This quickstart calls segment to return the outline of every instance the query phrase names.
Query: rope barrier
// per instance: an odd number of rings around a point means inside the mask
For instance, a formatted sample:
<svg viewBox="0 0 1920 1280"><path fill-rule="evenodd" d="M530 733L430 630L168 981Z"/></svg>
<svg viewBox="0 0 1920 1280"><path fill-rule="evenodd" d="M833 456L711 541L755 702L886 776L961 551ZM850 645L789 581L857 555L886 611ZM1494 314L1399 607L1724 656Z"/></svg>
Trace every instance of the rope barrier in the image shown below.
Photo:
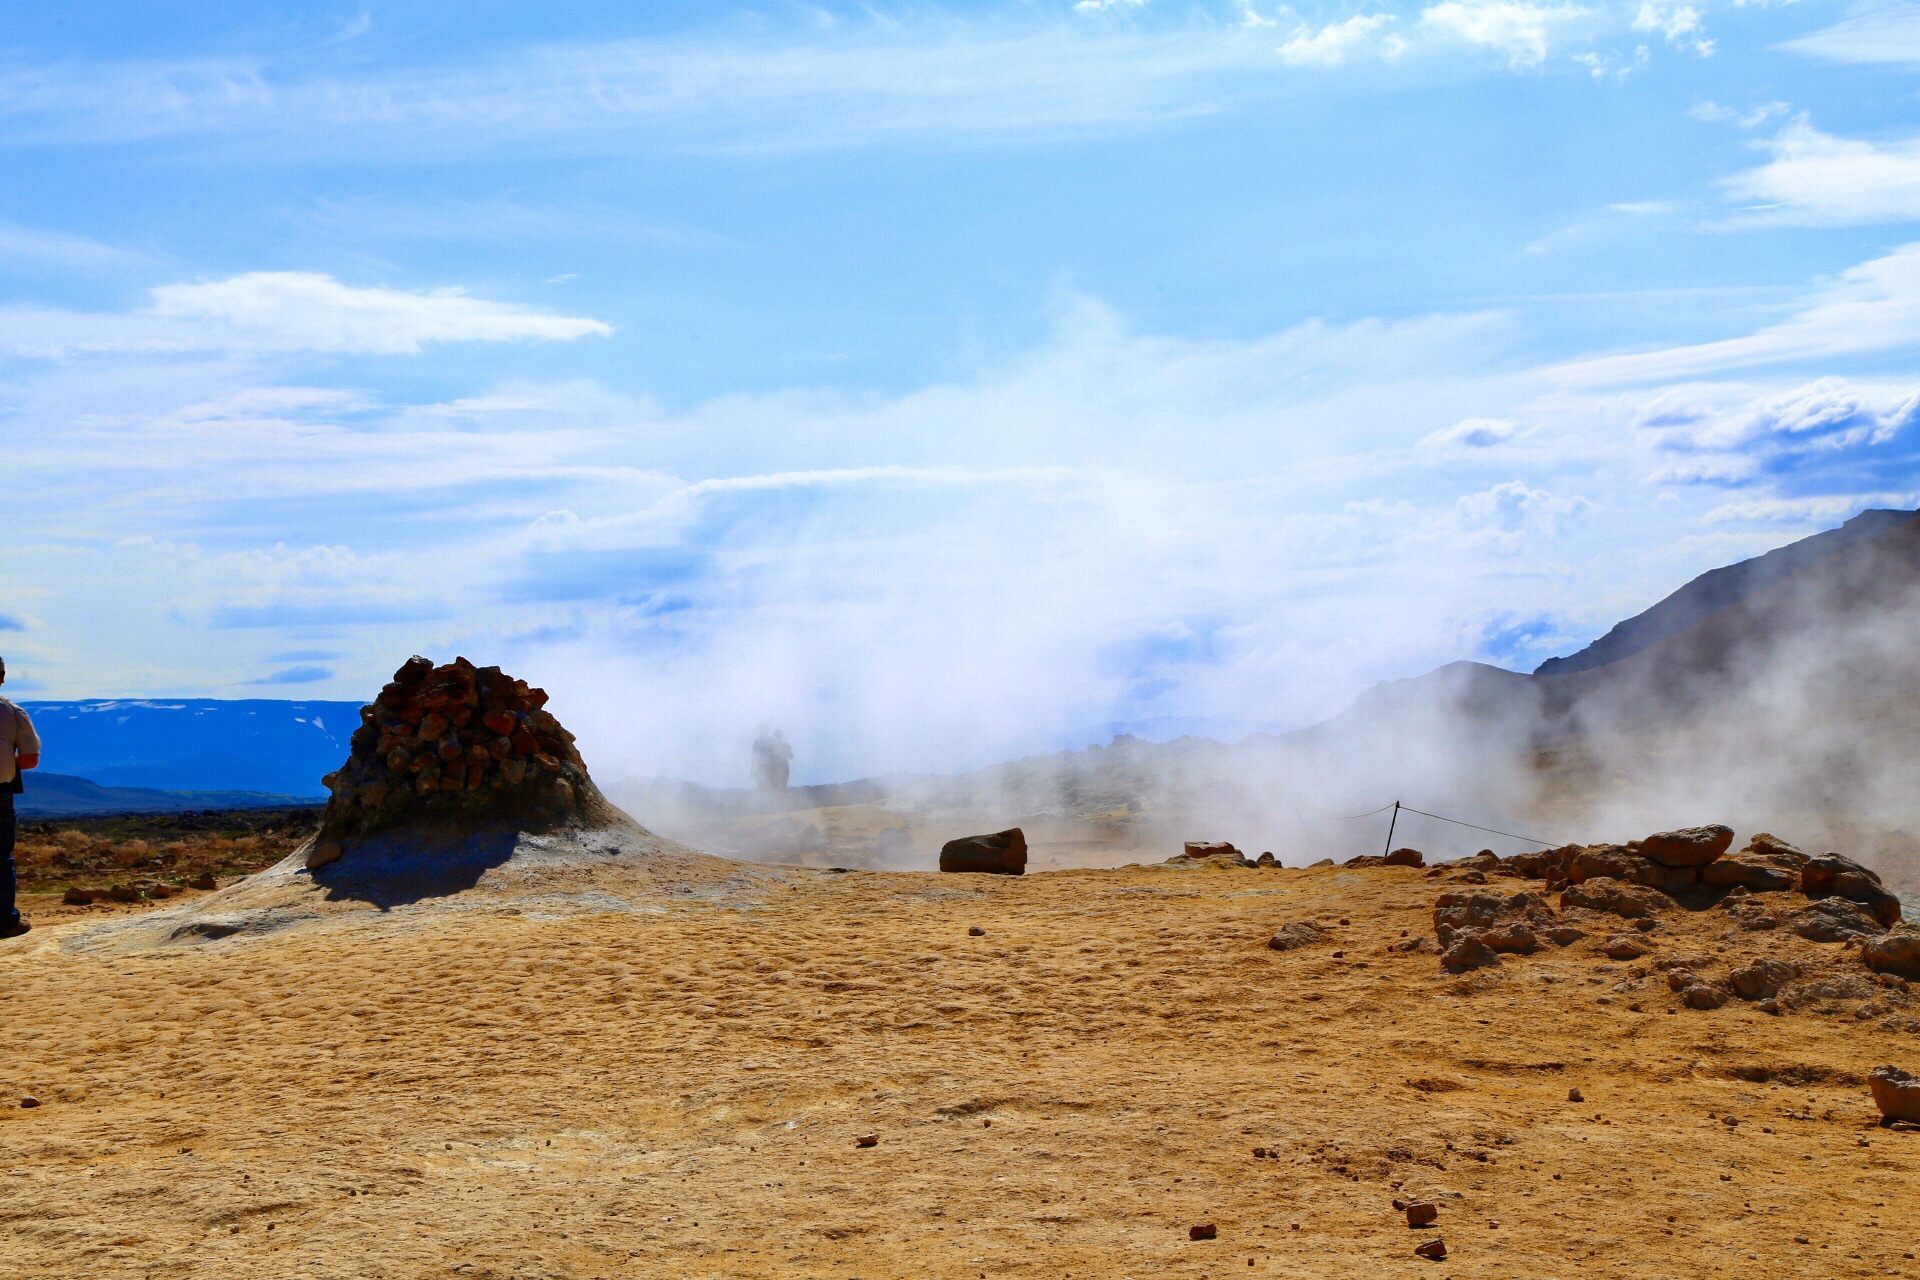
<svg viewBox="0 0 1920 1280"><path fill-rule="evenodd" d="M1391 844L1393 831L1397 825L1398 811L1403 811L1483 832L1523 841L1544 848L1557 848L1557 842L1541 840L1537 838L1516 833L1507 832L1420 810L1395 801L1361 814L1349 815L1308 816L1299 814L1296 807L1296 817L1303 823L1310 821L1349 821L1371 817L1391 809L1396 811L1394 823L1390 825L1387 843Z"/></svg>

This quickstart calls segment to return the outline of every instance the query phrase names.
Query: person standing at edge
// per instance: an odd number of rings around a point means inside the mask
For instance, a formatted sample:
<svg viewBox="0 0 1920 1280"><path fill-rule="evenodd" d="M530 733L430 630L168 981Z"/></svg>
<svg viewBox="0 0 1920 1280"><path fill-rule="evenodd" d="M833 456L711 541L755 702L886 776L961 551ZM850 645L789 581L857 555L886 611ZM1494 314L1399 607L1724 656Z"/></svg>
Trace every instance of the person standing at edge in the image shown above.
<svg viewBox="0 0 1920 1280"><path fill-rule="evenodd" d="M23 790L21 772L38 767L41 745L31 721L25 712L6 698L0 696L0 939L18 937L28 932L30 927L21 917L17 909L14 852L17 830L14 796ZM0 685L5 681L5 660L0 658Z"/></svg>

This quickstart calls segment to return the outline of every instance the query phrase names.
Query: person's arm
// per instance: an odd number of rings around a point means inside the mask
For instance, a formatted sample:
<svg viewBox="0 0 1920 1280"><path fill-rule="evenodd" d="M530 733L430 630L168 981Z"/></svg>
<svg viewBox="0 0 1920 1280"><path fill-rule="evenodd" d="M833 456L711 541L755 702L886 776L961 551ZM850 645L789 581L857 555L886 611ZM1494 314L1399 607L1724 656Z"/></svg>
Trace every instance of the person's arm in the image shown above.
<svg viewBox="0 0 1920 1280"><path fill-rule="evenodd" d="M22 771L34 769L40 764L41 743L31 721L23 711L15 710L16 721L15 744L16 753L15 760L16 769Z"/></svg>

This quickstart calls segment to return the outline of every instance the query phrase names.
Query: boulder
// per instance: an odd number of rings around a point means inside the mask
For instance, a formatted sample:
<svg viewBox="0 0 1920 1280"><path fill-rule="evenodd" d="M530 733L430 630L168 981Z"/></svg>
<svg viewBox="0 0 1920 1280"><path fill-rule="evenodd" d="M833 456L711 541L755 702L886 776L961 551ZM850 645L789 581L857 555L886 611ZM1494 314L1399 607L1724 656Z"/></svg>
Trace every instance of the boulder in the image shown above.
<svg viewBox="0 0 1920 1280"><path fill-rule="evenodd" d="M1027 847L1023 831L1018 827L996 833L964 837L947 842L942 848L939 858L939 871L952 873L981 873L1023 876L1027 858Z"/></svg>
<svg viewBox="0 0 1920 1280"><path fill-rule="evenodd" d="M1523 891L1512 895L1470 890L1454 890L1440 895L1435 902L1433 917L1437 939L1443 948L1450 946L1456 932L1467 930L1485 932L1503 923L1519 921L1545 927L1553 922L1553 914L1545 898L1538 894Z"/></svg>
<svg viewBox="0 0 1920 1280"><path fill-rule="evenodd" d="M1622 846L1610 845L1572 847L1558 865L1558 878L1576 884L1603 877L1634 883L1642 883L1643 867L1651 867L1651 863L1636 857Z"/></svg>
<svg viewBox="0 0 1920 1280"><path fill-rule="evenodd" d="M1511 871L1527 878L1544 879L1564 879L1564 868L1568 860L1580 851L1581 846L1568 845L1553 849L1529 851L1513 855L1501 861L1500 865L1502 869Z"/></svg>
<svg viewBox="0 0 1920 1280"><path fill-rule="evenodd" d="M1425 866L1424 855L1418 850L1403 847L1386 854L1382 861L1385 866L1404 866L1418 868Z"/></svg>
<svg viewBox="0 0 1920 1280"><path fill-rule="evenodd" d="M1892 1065L1884 1065L1870 1072L1868 1082L1873 1101L1886 1119L1920 1123L1920 1077Z"/></svg>
<svg viewBox="0 0 1920 1280"><path fill-rule="evenodd" d="M1636 934L1623 934L1608 938L1602 945L1603 952L1610 958L1623 961L1641 958L1653 952L1654 948L1643 936Z"/></svg>
<svg viewBox="0 0 1920 1280"><path fill-rule="evenodd" d="M1909 923L1900 926L1879 937L1864 942L1861 947L1861 957L1866 964L1877 971L1920 975L1920 927Z"/></svg>
<svg viewBox="0 0 1920 1280"><path fill-rule="evenodd" d="M1463 859L1455 864L1458 868L1485 871L1493 870L1501 866L1501 860L1490 850L1482 850L1471 857Z"/></svg>
<svg viewBox="0 0 1920 1280"><path fill-rule="evenodd" d="M1772 999L1787 984L1799 976L1799 967L1790 961L1763 958L1753 960L1729 973L1729 982L1736 994L1746 1000Z"/></svg>
<svg viewBox="0 0 1920 1280"><path fill-rule="evenodd" d="M1761 859L1797 870L1805 865L1810 857L1795 846L1768 833L1760 832L1751 837L1746 848L1742 851L1744 855Z"/></svg>
<svg viewBox="0 0 1920 1280"><path fill-rule="evenodd" d="M1481 938L1496 952L1515 954L1526 954L1538 949L1539 943L1535 933L1523 923L1516 921L1497 926L1480 934Z"/></svg>
<svg viewBox="0 0 1920 1280"><path fill-rule="evenodd" d="M1458 971L1498 964L1499 956L1479 931L1461 931L1442 954L1441 963L1447 969Z"/></svg>
<svg viewBox="0 0 1920 1280"><path fill-rule="evenodd" d="M1716 1009L1725 1004L1727 996L1725 991L1715 983L1698 982L1681 991L1681 1000L1687 1007L1702 1010Z"/></svg>
<svg viewBox="0 0 1920 1280"><path fill-rule="evenodd" d="M1290 922L1282 926L1270 939L1268 948L1278 951L1288 951L1325 941L1328 935L1326 929L1315 922L1302 920Z"/></svg>
<svg viewBox="0 0 1920 1280"><path fill-rule="evenodd" d="M1667 867L1688 868L1705 866L1719 858L1730 847L1734 834L1731 828L1717 824L1656 833L1639 842L1638 854Z"/></svg>
<svg viewBox="0 0 1920 1280"><path fill-rule="evenodd" d="M1652 890L1603 877L1566 887L1561 894L1562 910L1579 907L1618 915L1627 918L1647 916L1672 904L1671 900Z"/></svg>
<svg viewBox="0 0 1920 1280"><path fill-rule="evenodd" d="M1890 927L1901 919L1901 905L1898 898L1884 888L1877 874L1852 860L1835 853L1826 853L1809 859L1800 872L1800 888L1807 896L1819 898L1837 897L1857 904L1864 908L1884 927Z"/></svg>
<svg viewBox="0 0 1920 1280"><path fill-rule="evenodd" d="M1184 846L1182 854L1176 856L1191 860L1200 860L1219 857L1245 861L1244 855L1230 842L1218 841L1187 841Z"/></svg>
<svg viewBox="0 0 1920 1280"><path fill-rule="evenodd" d="M1741 887L1753 892L1781 892L1793 890L1798 883L1799 871L1796 867L1744 852L1723 857L1699 869L1698 874L1700 883L1713 888Z"/></svg>
<svg viewBox="0 0 1920 1280"><path fill-rule="evenodd" d="M1277 868L1281 865L1270 851L1261 854L1256 861L1256 866L1264 869Z"/></svg>
<svg viewBox="0 0 1920 1280"><path fill-rule="evenodd" d="M1794 934L1811 941L1829 943L1876 936L1885 931L1878 921L1856 904L1843 898L1834 897L1817 901L1786 918L1785 925Z"/></svg>

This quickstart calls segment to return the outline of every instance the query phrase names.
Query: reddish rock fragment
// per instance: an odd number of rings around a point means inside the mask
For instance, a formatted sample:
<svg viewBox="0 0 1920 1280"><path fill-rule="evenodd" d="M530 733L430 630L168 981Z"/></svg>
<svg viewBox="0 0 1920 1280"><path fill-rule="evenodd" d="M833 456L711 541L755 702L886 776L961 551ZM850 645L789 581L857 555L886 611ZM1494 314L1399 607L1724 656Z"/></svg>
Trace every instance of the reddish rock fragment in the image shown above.
<svg viewBox="0 0 1920 1280"><path fill-rule="evenodd" d="M1194 1241L1211 1240L1216 1239L1218 1234L1217 1225L1212 1223L1190 1226L1189 1233L1189 1238Z"/></svg>
<svg viewBox="0 0 1920 1280"><path fill-rule="evenodd" d="M1445 1241L1439 1237L1421 1244L1414 1249L1416 1256L1432 1260L1442 1260L1448 1256Z"/></svg>

